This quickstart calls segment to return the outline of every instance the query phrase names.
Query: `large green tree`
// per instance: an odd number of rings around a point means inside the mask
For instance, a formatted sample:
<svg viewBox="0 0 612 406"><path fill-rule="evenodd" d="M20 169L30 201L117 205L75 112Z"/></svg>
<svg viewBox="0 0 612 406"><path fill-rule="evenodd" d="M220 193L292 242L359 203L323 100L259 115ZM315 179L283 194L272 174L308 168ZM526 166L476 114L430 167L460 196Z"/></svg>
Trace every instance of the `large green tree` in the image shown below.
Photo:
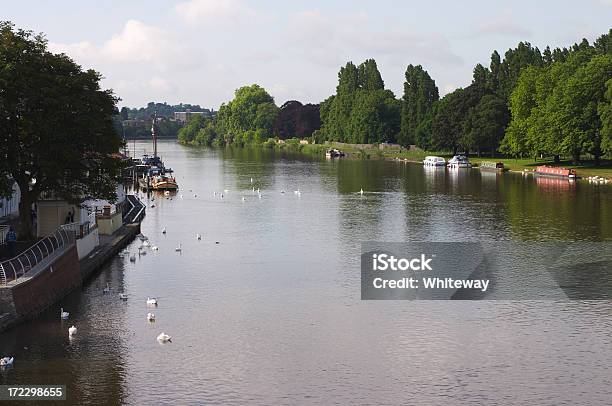
<svg viewBox="0 0 612 406"><path fill-rule="evenodd" d="M121 146L121 140L113 126L112 118L117 112L115 105L117 100L111 91L101 89L100 84L101 75L93 70L84 70L65 55L52 53L47 50L47 42L43 36L15 28L10 22L0 22L0 179L4 179L2 191L7 194L6 183L16 182L21 192L19 233L22 238L28 238L32 233L30 210L41 194L46 192L78 204L89 197L116 199L115 191L120 168L120 160L114 156Z"/></svg>
<svg viewBox="0 0 612 406"><path fill-rule="evenodd" d="M391 90L384 90L384 83L374 60L370 58L357 66L350 62L340 69L336 94L321 103L320 112L322 127L318 133L322 134L325 139L353 143L364 143L395 142L399 131L400 123L400 104Z"/></svg>
<svg viewBox="0 0 612 406"><path fill-rule="evenodd" d="M225 144L247 144L253 142L260 142L272 136L274 122L278 113L278 107L275 105L273 97L268 94L266 90L257 84L248 86L244 86L236 90L234 99L220 107L217 118L217 132L224 137Z"/></svg>
<svg viewBox="0 0 612 406"><path fill-rule="evenodd" d="M439 92L434 80L430 76L420 65L415 66L411 64L407 67L405 74L404 93L402 100L401 121L401 132L398 140L401 145L408 145L417 141L416 130L421 123L432 109L433 105L439 98Z"/></svg>

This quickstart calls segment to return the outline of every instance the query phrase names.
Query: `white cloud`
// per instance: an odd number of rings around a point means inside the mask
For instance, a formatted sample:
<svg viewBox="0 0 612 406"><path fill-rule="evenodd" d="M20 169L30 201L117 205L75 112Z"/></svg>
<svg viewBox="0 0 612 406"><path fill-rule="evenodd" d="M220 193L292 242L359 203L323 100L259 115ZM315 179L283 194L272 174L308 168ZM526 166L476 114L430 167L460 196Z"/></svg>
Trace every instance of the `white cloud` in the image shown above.
<svg viewBox="0 0 612 406"><path fill-rule="evenodd" d="M55 43L50 43L49 48L54 52L63 52L82 63L119 62L144 62L157 61L161 62L176 51L170 39L170 35L163 30L156 27L147 25L137 20L128 20L120 33L114 35L100 46L96 46L88 41L83 41L69 44Z"/></svg>
<svg viewBox="0 0 612 406"><path fill-rule="evenodd" d="M201 22L210 23L212 22L243 21L256 16L256 12L239 0L190 0L176 5L175 10L181 19L190 24L195 24Z"/></svg>
<svg viewBox="0 0 612 406"><path fill-rule="evenodd" d="M167 33L156 27L147 25L137 20L128 20L120 33L115 35L109 40L105 42L101 50L103 56L116 61L150 61L159 58L171 49Z"/></svg>

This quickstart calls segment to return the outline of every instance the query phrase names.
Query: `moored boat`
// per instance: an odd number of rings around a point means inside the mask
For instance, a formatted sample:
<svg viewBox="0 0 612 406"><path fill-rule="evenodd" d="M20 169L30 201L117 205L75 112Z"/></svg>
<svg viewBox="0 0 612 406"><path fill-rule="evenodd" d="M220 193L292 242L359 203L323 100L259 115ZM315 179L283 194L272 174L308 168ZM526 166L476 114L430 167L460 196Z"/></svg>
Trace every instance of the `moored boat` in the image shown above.
<svg viewBox="0 0 612 406"><path fill-rule="evenodd" d="M541 165L536 168L535 174L539 176L561 177L562 178L574 179L578 178L577 174L575 169L571 169L560 167L554 167L546 165Z"/></svg>
<svg viewBox="0 0 612 406"><path fill-rule="evenodd" d="M178 190L178 185L175 178L169 176L163 175L154 176L151 180L150 185L151 189L156 190Z"/></svg>
<svg viewBox="0 0 612 406"><path fill-rule="evenodd" d="M345 153L337 149L328 149L325 154L326 158L330 158L343 157L345 156Z"/></svg>
<svg viewBox="0 0 612 406"><path fill-rule="evenodd" d="M502 172L506 170L503 163L501 162L486 162L486 161L480 163L479 168L482 171L489 171Z"/></svg>
<svg viewBox="0 0 612 406"><path fill-rule="evenodd" d="M423 165L426 166L440 166L442 167L446 165L446 162L444 158L436 156L426 156L424 160L423 161Z"/></svg>
<svg viewBox="0 0 612 406"><path fill-rule="evenodd" d="M448 161L448 165L446 165L450 168L471 168L472 164L471 164L466 156L462 155L456 155Z"/></svg>

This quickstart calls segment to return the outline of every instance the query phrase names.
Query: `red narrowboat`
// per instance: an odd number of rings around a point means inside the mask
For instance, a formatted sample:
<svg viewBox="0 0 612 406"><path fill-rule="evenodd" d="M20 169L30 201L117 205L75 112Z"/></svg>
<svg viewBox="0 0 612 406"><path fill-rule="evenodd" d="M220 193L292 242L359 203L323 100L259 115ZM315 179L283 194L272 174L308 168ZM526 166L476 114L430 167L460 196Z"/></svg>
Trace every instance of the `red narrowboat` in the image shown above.
<svg viewBox="0 0 612 406"><path fill-rule="evenodd" d="M553 167L545 165L541 165L543 166L538 166L535 172L536 175L543 176L561 177L563 178L576 179L577 175L575 169L570 169L559 167Z"/></svg>

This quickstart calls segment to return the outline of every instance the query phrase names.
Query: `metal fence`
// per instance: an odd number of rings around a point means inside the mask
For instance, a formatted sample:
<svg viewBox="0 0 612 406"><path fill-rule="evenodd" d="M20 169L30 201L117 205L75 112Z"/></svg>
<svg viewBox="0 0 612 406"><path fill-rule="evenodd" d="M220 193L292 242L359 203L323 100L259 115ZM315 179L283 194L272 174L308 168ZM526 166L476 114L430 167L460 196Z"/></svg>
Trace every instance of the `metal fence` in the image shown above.
<svg viewBox="0 0 612 406"><path fill-rule="evenodd" d="M4 244L6 241L6 236L8 232L10 227L7 225L0 225L0 245Z"/></svg>
<svg viewBox="0 0 612 406"><path fill-rule="evenodd" d="M76 231L61 227L50 235L45 237L19 255L13 258L0 263L0 285L5 285L9 282L24 276L38 264L55 252L71 245L75 242L76 236Z"/></svg>

